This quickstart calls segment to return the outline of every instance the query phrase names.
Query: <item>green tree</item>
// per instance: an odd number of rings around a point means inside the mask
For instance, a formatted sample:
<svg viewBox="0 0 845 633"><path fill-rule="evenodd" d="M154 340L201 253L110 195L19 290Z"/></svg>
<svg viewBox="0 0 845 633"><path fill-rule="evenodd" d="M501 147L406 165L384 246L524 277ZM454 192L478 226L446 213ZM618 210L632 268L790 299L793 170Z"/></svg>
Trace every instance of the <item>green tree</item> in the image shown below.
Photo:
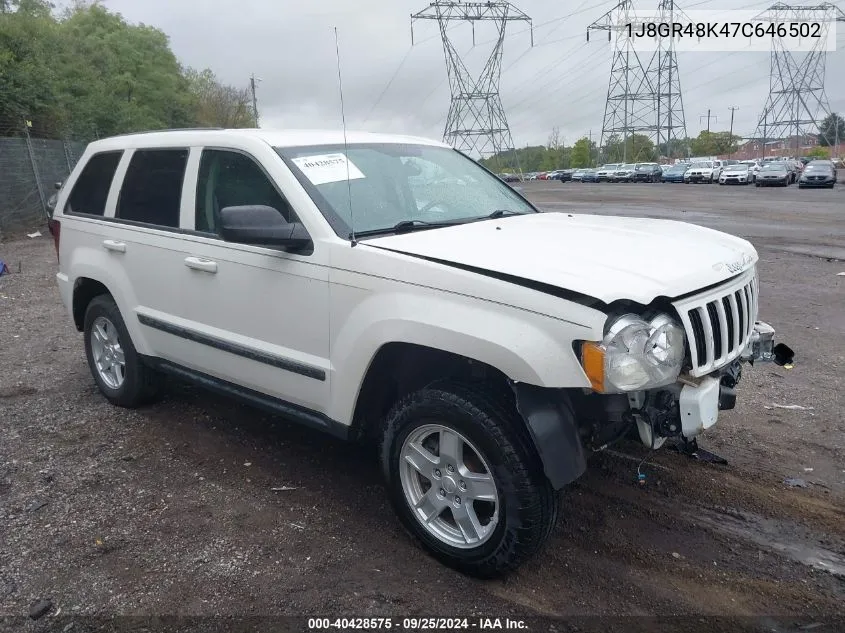
<svg viewBox="0 0 845 633"><path fill-rule="evenodd" d="M52 55L57 39L57 26L46 3L22 0L4 4L0 13L0 120L6 133L21 130L25 120L31 120L38 129L51 127L57 112L55 100L55 70L52 63Z"/></svg>
<svg viewBox="0 0 845 633"><path fill-rule="evenodd" d="M197 125L207 127L244 128L257 126L249 93L246 88L240 89L221 83L210 69L199 71L189 68L185 73L194 102Z"/></svg>
<svg viewBox="0 0 845 633"><path fill-rule="evenodd" d="M838 113L831 113L819 124L819 144L825 146L831 146L836 144L845 142L845 120Z"/></svg>
<svg viewBox="0 0 845 633"><path fill-rule="evenodd" d="M812 148L808 153L807 151L807 156L813 158L828 158L830 154L828 149L822 146L817 146Z"/></svg>
<svg viewBox="0 0 845 633"><path fill-rule="evenodd" d="M73 10L61 24L61 56L57 59L59 103L66 118L65 123L72 133L86 137L108 135L131 131L190 126L194 121L193 102L188 83L164 33L150 26L127 24L120 15L110 13L97 3L87 7L80 7Z"/></svg>
<svg viewBox="0 0 845 633"><path fill-rule="evenodd" d="M742 138L738 136L733 136L728 132L713 132L701 131L698 137L690 141L691 153L695 156L714 156L730 154L736 151L738 143Z"/></svg>
<svg viewBox="0 0 845 633"><path fill-rule="evenodd" d="M593 162L593 153L594 145L586 136L576 141L572 148L571 155L571 166L574 168L582 168L592 166Z"/></svg>
<svg viewBox="0 0 845 633"><path fill-rule="evenodd" d="M630 163L643 162L651 162L656 160L656 153L654 144L647 136L640 134L633 134L623 140L617 136L611 137L606 143L604 149L604 162L626 162Z"/></svg>

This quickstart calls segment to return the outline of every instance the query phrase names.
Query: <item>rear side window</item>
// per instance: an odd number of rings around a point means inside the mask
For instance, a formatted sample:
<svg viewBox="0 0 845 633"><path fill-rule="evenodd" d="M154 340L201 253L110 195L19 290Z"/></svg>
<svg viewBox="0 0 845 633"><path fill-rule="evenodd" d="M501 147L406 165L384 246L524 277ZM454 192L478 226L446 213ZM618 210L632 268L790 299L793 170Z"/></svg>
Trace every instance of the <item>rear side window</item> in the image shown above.
<svg viewBox="0 0 845 633"><path fill-rule="evenodd" d="M65 213L79 213L100 216L104 216L107 199L114 175L122 155L122 151L98 153L91 157L83 169L72 190L65 208Z"/></svg>
<svg viewBox="0 0 845 633"><path fill-rule="evenodd" d="M189 151L185 149L165 149L161 150L138 150L134 153L127 170L120 193L116 217L123 220L172 228L179 228L182 187Z"/></svg>

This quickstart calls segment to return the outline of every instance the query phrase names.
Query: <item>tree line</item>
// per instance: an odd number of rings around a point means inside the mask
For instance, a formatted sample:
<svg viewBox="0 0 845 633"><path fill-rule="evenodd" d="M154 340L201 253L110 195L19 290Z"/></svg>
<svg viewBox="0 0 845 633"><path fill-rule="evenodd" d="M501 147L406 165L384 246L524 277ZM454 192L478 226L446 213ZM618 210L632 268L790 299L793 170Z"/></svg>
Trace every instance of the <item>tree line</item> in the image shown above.
<svg viewBox="0 0 845 633"><path fill-rule="evenodd" d="M545 172L561 169L596 167L604 163L635 162L659 162L665 158L680 158L694 156L720 156L736 153L742 138L727 131L714 132L702 130L696 138L678 139L656 146L648 136L634 133L626 138L611 137L602 149L587 136L577 139L570 147L562 143L559 131L556 127L549 136L547 144L506 151L479 161L487 168L498 173L511 172L518 168L524 172ZM831 113L819 125L819 147L813 148L808 155L815 157L829 157L828 147L845 142L845 120L836 113Z"/></svg>
<svg viewBox="0 0 845 633"><path fill-rule="evenodd" d="M171 50L168 37L160 30L151 26L130 24L98 3L80 0L58 14L54 5L46 0L0 0L0 136L19 135L27 125L32 136L85 140L134 131L189 127L252 127L257 126L248 89L223 84L210 69L199 70L183 66Z"/></svg>

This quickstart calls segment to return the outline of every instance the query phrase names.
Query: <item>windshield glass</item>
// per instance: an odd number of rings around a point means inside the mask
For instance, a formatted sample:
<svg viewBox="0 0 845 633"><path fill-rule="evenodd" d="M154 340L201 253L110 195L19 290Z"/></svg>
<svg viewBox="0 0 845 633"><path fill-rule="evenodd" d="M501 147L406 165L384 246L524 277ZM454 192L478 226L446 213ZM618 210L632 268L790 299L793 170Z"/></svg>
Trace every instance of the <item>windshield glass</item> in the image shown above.
<svg viewBox="0 0 845 633"><path fill-rule="evenodd" d="M283 148L275 148L320 209L338 235L347 238L353 230L357 233L391 228L401 222L438 223L454 223L483 218L497 211L507 213L534 213L538 211L506 184L472 160L453 149L426 145L384 144L349 144L347 163L344 145Z"/></svg>
<svg viewBox="0 0 845 633"><path fill-rule="evenodd" d="M712 168L713 166L711 162L698 162L693 165L692 168L700 169L707 168Z"/></svg>
<svg viewBox="0 0 845 633"><path fill-rule="evenodd" d="M620 170L631 171L632 171L636 168L636 164L625 164L620 167Z"/></svg>
<svg viewBox="0 0 845 633"><path fill-rule="evenodd" d="M782 164L772 162L767 164L762 167L762 171L786 171L786 166Z"/></svg>
<svg viewBox="0 0 845 633"><path fill-rule="evenodd" d="M744 164L736 164L732 165L728 165L725 169L725 171L747 171L749 167L748 165Z"/></svg>

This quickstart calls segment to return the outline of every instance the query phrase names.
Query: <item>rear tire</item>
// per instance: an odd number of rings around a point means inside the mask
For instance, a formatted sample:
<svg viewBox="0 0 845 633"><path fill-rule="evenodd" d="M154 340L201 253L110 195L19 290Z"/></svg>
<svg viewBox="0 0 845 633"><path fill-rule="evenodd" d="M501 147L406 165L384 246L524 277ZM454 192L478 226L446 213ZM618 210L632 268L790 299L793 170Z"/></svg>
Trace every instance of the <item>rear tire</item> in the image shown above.
<svg viewBox="0 0 845 633"><path fill-rule="evenodd" d="M558 496L543 473L542 465L524 423L510 404L480 388L440 381L409 395L395 405L387 418L381 448L381 462L392 505L402 524L423 547L439 561L466 574L482 578L501 576L537 553L547 541L557 520ZM478 478L486 475L483 487Z"/></svg>
<svg viewBox="0 0 845 633"><path fill-rule="evenodd" d="M87 307L84 322L84 340L86 355L91 373L101 393L114 405L127 408L135 408L153 401L160 392L162 381L161 375L143 364L133 344L121 314L113 298L109 295L101 295L94 298Z"/></svg>

